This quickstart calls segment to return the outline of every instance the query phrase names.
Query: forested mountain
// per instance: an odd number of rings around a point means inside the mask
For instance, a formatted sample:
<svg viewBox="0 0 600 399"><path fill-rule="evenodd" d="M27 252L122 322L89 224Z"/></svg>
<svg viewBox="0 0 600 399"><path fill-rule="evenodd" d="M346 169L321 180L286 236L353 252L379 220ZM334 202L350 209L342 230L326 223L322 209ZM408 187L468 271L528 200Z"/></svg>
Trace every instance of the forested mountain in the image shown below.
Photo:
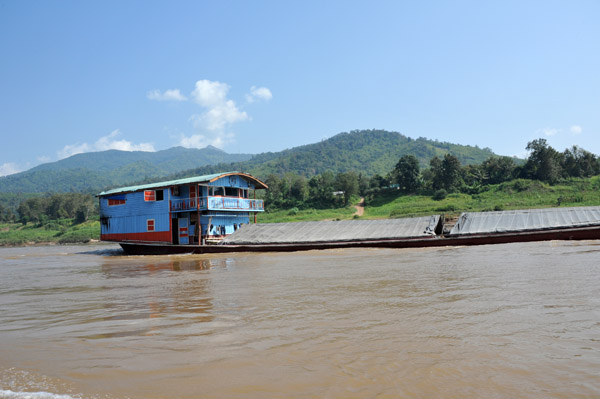
<svg viewBox="0 0 600 399"><path fill-rule="evenodd" d="M281 174L292 172L308 177L328 171L335 173L354 171L362 173L368 176L376 174L386 175L393 168L401 156L409 154L416 156L423 168L427 167L431 158L449 153L457 157L463 165L479 164L494 154L491 150L430 140L423 138L413 139L396 132L381 130L358 130L347 133L341 133L321 142L289 149L276 153L265 153L254 156L251 160L230 164L211 165L176 174L177 177L207 174L227 170L235 170L244 171L263 178L270 174Z"/></svg>
<svg viewBox="0 0 600 399"><path fill-rule="evenodd" d="M230 154L211 146L201 149L191 149L180 147L176 147L161 151L151 152L136 151L132 152L113 150L78 154L62 160L37 166L27 171L12 175L0 177L0 192L24 193L47 192L84 192L97 193L106 187L124 185L134 182L147 179L158 178L185 170L211 164L237 162L250 159L253 155L247 154Z"/></svg>
<svg viewBox="0 0 600 399"><path fill-rule="evenodd" d="M282 174L291 172L309 177L328 171L335 173L355 171L368 176L376 174L386 175L393 168L401 156L408 154L416 156L422 167L427 167L430 159L436 155L441 156L447 153L454 155L465 165L480 163L493 155L492 150L429 140L424 138L412 139L399 133L380 130L363 130L338 134L327 140L274 153L270 152L256 155L240 154L229 154L210 146L201 150L178 147L156 152L127 152L114 150L79 154L60 161L41 165L24 172L0 178L0 193L81 192L97 193L104 189L164 178L174 178L235 170L247 172L263 179L270 174Z"/></svg>

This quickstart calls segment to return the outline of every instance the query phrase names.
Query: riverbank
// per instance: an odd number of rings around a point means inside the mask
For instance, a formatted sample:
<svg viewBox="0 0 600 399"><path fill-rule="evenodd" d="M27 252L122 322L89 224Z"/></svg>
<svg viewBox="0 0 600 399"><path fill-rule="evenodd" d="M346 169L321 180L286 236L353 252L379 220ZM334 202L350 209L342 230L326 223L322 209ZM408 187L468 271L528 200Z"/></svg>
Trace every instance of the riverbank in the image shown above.
<svg viewBox="0 0 600 399"><path fill-rule="evenodd" d="M555 185L550 185L536 181L519 179L496 185L486 186L471 194L461 193L447 194L443 199L435 200L432 195L403 195L398 192L390 191L365 199L363 216L357 216L355 206L360 201L357 197L352 206L344 208L326 209L306 209L280 210L257 215L258 223L272 223L304 221L362 219L380 219L414 217L442 214L448 219L456 218L463 212L478 212L556 207L600 206L600 176L586 179L570 179Z"/></svg>
<svg viewBox="0 0 600 399"><path fill-rule="evenodd" d="M257 223L275 223L309 221L363 219L382 219L442 215L449 219L454 219L464 212L479 212L505 210L555 207L600 206L600 176L595 178L566 180L555 186L529 180L516 180L496 185L482 187L478 192L470 194L462 193L452 193L437 201L430 195L403 195L396 191L383 192L372 198L364 198L362 215L358 215L356 206L362 201L358 197L347 207L323 209L301 209L295 208L272 211L257 214ZM100 225L98 219L75 225L72 219L49 220L44 224L0 224L0 246L23 246L28 245L86 243L100 238Z"/></svg>
<svg viewBox="0 0 600 399"><path fill-rule="evenodd" d="M87 243L100 240L100 226L99 221L89 221L75 225L71 219L61 219L63 220L50 221L43 225L30 223L24 225L20 223L6 223L0 224L0 246L8 247L13 246L24 246L47 245Z"/></svg>

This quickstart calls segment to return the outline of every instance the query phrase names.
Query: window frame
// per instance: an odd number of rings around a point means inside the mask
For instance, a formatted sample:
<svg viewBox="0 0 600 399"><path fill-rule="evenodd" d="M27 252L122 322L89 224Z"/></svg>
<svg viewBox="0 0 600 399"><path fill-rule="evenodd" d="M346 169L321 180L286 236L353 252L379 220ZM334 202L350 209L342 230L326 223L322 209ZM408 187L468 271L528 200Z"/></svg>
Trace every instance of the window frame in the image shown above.
<svg viewBox="0 0 600 399"><path fill-rule="evenodd" d="M155 202L156 194L155 190L144 190L144 201L147 202Z"/></svg>
<svg viewBox="0 0 600 399"><path fill-rule="evenodd" d="M114 206L126 205L126 199L114 199L108 198L107 201L107 205L111 207Z"/></svg>
<svg viewBox="0 0 600 399"><path fill-rule="evenodd" d="M225 196L228 197L233 197L238 198L240 197L239 192L239 188L226 186L225 188L224 186ZM235 191L235 194L232 194L233 191ZM229 194L228 192L229 190Z"/></svg>

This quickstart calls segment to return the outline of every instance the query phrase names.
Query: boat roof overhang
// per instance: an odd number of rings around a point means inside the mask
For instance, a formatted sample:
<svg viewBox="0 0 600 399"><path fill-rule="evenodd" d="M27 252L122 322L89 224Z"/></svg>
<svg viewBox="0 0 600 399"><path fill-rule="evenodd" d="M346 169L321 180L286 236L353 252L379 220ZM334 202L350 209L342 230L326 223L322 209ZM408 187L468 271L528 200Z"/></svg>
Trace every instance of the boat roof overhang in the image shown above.
<svg viewBox="0 0 600 399"><path fill-rule="evenodd" d="M210 183L227 176L239 176L244 178L253 183L256 189L268 189L268 186L257 178L245 173L235 171L229 172L208 175L198 176L174 180L153 183L141 185L117 188L105 191L98 194L98 197L139 191L143 190L164 188L187 184L195 184Z"/></svg>

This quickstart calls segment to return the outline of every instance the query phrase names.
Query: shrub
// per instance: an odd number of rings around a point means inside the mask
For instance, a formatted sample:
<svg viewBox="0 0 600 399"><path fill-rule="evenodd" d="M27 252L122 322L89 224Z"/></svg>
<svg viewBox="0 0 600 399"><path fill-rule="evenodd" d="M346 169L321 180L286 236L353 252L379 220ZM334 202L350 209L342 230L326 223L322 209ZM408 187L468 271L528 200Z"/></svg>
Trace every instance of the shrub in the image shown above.
<svg viewBox="0 0 600 399"><path fill-rule="evenodd" d="M520 192L524 191L529 188L530 184L530 182L529 181L521 180L516 180L512 183L512 187L517 191Z"/></svg>
<svg viewBox="0 0 600 399"><path fill-rule="evenodd" d="M452 204L450 204L436 208L436 211L439 212L455 212L457 209L456 205Z"/></svg>
<svg viewBox="0 0 600 399"><path fill-rule="evenodd" d="M448 193L445 189L439 189L434 193L433 198L434 200L439 201L444 199L447 197Z"/></svg>
<svg viewBox="0 0 600 399"><path fill-rule="evenodd" d="M70 231L62 236L59 240L59 243L63 244L72 243L86 243L90 241L91 237L86 233L82 231Z"/></svg>

